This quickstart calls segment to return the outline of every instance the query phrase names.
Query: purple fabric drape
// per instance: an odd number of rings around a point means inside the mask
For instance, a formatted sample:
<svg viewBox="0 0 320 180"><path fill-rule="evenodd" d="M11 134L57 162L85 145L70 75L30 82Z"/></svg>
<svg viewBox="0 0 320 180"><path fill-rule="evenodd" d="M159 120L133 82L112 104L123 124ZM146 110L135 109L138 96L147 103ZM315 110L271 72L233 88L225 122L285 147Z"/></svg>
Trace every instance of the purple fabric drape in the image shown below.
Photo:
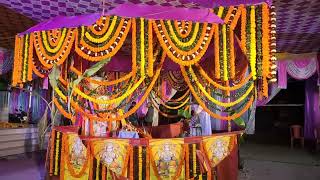
<svg viewBox="0 0 320 180"><path fill-rule="evenodd" d="M317 72L319 73L319 69L317 59L315 58L310 58L312 59L292 60L283 60L278 62L278 87L282 89L286 89L287 87L287 74L288 74L293 78L299 80L304 80L309 78Z"/></svg>
<svg viewBox="0 0 320 180"><path fill-rule="evenodd" d="M277 65L278 67L278 87L282 89L287 89L287 71L286 67L287 65L287 61L278 61Z"/></svg>
<svg viewBox="0 0 320 180"><path fill-rule="evenodd" d="M310 139L314 139L314 130L316 127L320 127L320 116L319 97L319 88L317 85L317 81L316 76L314 76L306 80L305 87L305 115L304 134L305 138Z"/></svg>
<svg viewBox="0 0 320 180"><path fill-rule="evenodd" d="M192 9L171 7L143 5L138 5L130 3L126 3L121 5L120 5L105 14L106 15L115 15L123 17L144 17L148 19L162 19L185 20L199 22L222 23L224 22L214 13L210 13L210 10L206 8L202 9ZM52 19L46 22L43 22L35 26L20 34L21 35L37 31L56 29L64 27L67 28L78 27L83 25L87 26L91 25L99 19L101 15L100 13L93 13L95 14L90 14L78 16L68 16L70 17L63 16L59 16Z"/></svg>

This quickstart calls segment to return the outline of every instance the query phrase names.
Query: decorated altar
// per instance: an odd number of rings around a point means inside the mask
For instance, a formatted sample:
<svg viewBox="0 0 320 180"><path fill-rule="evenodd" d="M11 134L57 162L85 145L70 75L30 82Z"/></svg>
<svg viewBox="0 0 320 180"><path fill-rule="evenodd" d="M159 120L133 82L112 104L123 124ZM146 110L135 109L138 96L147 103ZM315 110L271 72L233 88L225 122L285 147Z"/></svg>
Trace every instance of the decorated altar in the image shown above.
<svg viewBox="0 0 320 180"><path fill-rule="evenodd" d="M237 137L244 131L232 131L230 124L227 133L212 134L206 130L206 136L185 137L182 124L190 119L187 112L203 112L203 117L212 117L219 121L238 122L245 113L255 107L255 100L269 98L269 84L277 81L276 72L276 55L275 16L274 7L266 3L260 2L256 4L240 4L207 8L185 8L172 6L168 7L124 3L102 14L91 14L74 17L59 17L37 25L16 36L13 78L12 86L23 87L37 78L49 79L52 91L51 120L55 120L56 109L66 118L72 121L73 126L52 127L50 142L48 147L46 164L49 176L58 176L62 179L115 179L119 178L136 179L206 179L237 179ZM151 108L153 109L152 126L145 127L139 120L148 115ZM168 119L178 119L176 123L158 127L161 117ZM122 138L124 131L132 132L132 138ZM218 164L229 156L235 157L224 165ZM139 118L138 126L129 120L132 116Z"/></svg>

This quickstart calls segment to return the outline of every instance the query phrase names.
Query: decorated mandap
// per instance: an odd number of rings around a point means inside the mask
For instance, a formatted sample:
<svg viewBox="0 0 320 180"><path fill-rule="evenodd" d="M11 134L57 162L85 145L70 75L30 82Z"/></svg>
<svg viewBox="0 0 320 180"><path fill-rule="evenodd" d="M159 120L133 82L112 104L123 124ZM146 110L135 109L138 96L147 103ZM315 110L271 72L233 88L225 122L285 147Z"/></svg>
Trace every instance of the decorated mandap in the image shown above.
<svg viewBox="0 0 320 180"><path fill-rule="evenodd" d="M72 122L72 126L52 127L51 135L48 148L46 165L49 176L64 179L116 179L120 178L141 179L237 179L237 138L243 131L232 131L229 127L229 132L191 136L184 133L184 121L178 121L171 124L161 125L160 118L188 119L187 112L201 110L215 119L230 122L238 119L255 106L256 99L268 99L269 84L277 81L276 74L276 57L275 14L273 6L264 2L252 2L245 4L218 6L211 9L205 8L186 8L170 6L142 5L127 3L118 6L102 14L92 14L69 17L59 17L39 24L16 36L14 57L13 86L22 87L26 86L35 79L49 79L52 91L51 121L55 121L56 110ZM156 113L151 126L142 127L133 123L128 119L137 114L141 119L151 105Z"/></svg>

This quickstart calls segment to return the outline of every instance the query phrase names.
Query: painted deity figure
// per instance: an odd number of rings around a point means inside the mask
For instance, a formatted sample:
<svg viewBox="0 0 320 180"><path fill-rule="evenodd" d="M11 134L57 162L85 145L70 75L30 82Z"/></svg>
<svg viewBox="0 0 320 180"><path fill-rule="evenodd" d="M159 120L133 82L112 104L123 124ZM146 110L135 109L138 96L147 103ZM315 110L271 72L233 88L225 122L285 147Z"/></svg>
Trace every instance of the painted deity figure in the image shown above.
<svg viewBox="0 0 320 180"><path fill-rule="evenodd" d="M118 173L120 173L122 168L120 164L122 164L118 161L119 155L117 152L120 150L112 143L108 143L105 147L104 151L101 155L101 159L107 166L109 168L115 172Z"/></svg>
<svg viewBox="0 0 320 180"><path fill-rule="evenodd" d="M85 148L80 139L81 138L77 138L76 137L75 142L72 146L71 151L71 159L70 159L73 164L77 167L77 166L80 167L82 166L86 159L85 154L86 154L85 152Z"/></svg>
<svg viewBox="0 0 320 180"><path fill-rule="evenodd" d="M175 147L175 145L169 144L164 144L162 148L159 151L159 160L157 164L158 164L158 171L160 176L169 177L171 176L169 175L173 173L176 171L178 164L178 160L175 155L174 151Z"/></svg>

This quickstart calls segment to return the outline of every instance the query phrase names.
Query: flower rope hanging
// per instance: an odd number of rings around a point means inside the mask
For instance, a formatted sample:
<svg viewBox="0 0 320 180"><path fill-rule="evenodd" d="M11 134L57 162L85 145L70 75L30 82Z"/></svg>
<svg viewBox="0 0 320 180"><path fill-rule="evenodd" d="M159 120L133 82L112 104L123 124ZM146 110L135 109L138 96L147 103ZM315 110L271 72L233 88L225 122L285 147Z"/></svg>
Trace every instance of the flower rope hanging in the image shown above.
<svg viewBox="0 0 320 180"><path fill-rule="evenodd" d="M195 90L190 80L184 67L182 66L180 66L181 70L186 82L188 85L191 91L191 92L196 100L203 109L211 116L217 119L224 120L233 120L237 118L242 116L251 106L254 100L254 96L252 95L249 100L247 104L238 112L233 114L234 115L228 116L222 116L217 114L213 112L209 109L206 106L206 105L201 99L198 94ZM216 104L220 106L222 104Z"/></svg>
<svg viewBox="0 0 320 180"><path fill-rule="evenodd" d="M90 61L99 61L103 59L109 58L115 55L122 46L126 38L131 26L131 19L118 17L117 16L113 16L108 18L103 16L101 21L103 22L100 25L96 23L91 27L87 27L83 26L78 28L78 32L75 43L75 51L82 57ZM103 28L98 28L103 25ZM109 18L110 18L111 23L109 22ZM96 29L93 32L92 29Z"/></svg>
<svg viewBox="0 0 320 180"><path fill-rule="evenodd" d="M52 43L49 43L49 41L53 41L48 35L48 31L44 31L36 32L33 33L34 37L34 47L39 60L44 67L48 68L52 68L54 63L55 64L59 65L63 64L66 59L67 59L73 45L75 37L77 30L72 28L64 28L60 30L61 32L61 36L57 36L55 41L57 41L56 45ZM50 46L52 45L50 44L54 45L56 46Z"/></svg>
<svg viewBox="0 0 320 180"><path fill-rule="evenodd" d="M153 25L154 31L162 47L173 61L181 65L185 66L192 65L197 62L199 62L207 50L211 40L213 33L213 29L212 24L204 23L193 23L191 33L185 38L179 37L177 32L180 29L175 29L171 21L155 20L157 21L153 21Z"/></svg>

